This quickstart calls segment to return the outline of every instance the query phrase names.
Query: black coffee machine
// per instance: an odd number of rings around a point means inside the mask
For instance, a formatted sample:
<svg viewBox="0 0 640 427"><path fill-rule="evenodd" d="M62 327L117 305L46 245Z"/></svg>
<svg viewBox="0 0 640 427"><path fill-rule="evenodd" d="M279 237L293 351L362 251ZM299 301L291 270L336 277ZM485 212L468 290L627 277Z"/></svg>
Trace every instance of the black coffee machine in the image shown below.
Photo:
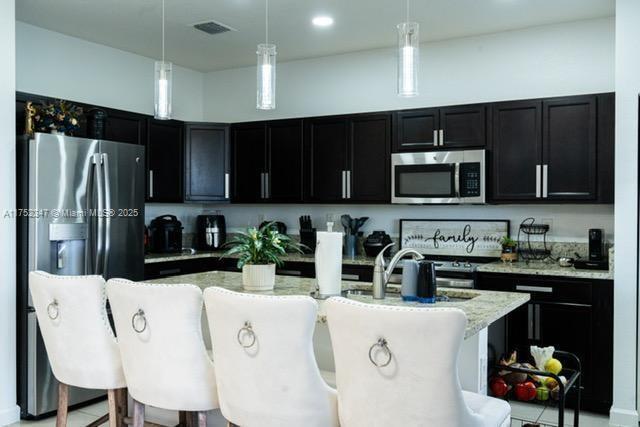
<svg viewBox="0 0 640 427"><path fill-rule="evenodd" d="M195 237L197 250L210 251L220 249L226 242L226 228L225 217L222 215L198 215L196 221L196 235Z"/></svg>

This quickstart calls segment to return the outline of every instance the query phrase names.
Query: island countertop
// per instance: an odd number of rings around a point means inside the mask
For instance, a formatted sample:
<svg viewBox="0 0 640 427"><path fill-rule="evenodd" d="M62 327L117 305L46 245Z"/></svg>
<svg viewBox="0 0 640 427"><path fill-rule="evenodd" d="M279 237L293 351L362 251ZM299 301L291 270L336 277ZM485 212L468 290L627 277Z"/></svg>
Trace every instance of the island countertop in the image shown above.
<svg viewBox="0 0 640 427"><path fill-rule="evenodd" d="M405 302L400 298L397 285L388 285L387 299L379 300L373 299L372 295L349 295L348 298L367 303L382 305L422 307L453 307L461 309L466 313L468 321L465 333L465 338L471 337L497 320L529 301L530 295L526 293L520 293L489 291L470 289L438 288L438 295L448 297L449 301L436 302L435 304L423 304L416 302ZM192 284L204 289L211 286L217 286L233 291L269 295L310 295L316 288L316 279L276 275L275 290L258 292L244 291L242 284L242 274L237 272L217 271L181 275L147 281L156 284ZM342 290L371 290L372 283L342 281ZM326 316L323 301L318 299L319 307L318 322L326 322Z"/></svg>

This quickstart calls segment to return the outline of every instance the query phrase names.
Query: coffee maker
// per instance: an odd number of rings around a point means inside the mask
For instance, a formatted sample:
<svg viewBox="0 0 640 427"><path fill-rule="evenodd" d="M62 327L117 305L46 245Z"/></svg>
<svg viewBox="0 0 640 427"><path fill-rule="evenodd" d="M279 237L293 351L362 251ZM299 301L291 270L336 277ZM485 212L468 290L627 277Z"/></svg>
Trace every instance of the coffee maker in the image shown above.
<svg viewBox="0 0 640 427"><path fill-rule="evenodd" d="M220 249L226 242L226 225L224 215L199 215L196 219L196 249L201 250L208 251Z"/></svg>

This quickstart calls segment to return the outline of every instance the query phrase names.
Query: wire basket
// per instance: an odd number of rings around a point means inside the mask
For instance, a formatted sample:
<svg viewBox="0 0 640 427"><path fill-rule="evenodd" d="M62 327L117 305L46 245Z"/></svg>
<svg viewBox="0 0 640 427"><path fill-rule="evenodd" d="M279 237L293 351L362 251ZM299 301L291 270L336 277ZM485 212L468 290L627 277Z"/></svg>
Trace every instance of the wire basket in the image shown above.
<svg viewBox="0 0 640 427"><path fill-rule="evenodd" d="M518 251L522 259L526 261L540 261L544 260L550 256L551 252L547 245L546 236L550 228L548 224L541 224L535 223L535 218L531 217L523 220L519 227L518 234Z"/></svg>

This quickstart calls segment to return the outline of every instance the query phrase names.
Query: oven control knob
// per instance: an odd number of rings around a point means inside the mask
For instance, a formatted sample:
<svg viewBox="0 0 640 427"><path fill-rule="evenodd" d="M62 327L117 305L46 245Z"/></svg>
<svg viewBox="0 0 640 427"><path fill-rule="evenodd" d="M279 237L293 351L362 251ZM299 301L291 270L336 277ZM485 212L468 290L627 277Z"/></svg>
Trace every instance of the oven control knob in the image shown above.
<svg viewBox="0 0 640 427"><path fill-rule="evenodd" d="M467 261L466 263L465 261L464 267L467 268L471 268L472 266L472 264L471 263Z"/></svg>
<svg viewBox="0 0 640 427"><path fill-rule="evenodd" d="M453 261L452 264L453 267L460 267L460 262L456 260L457 261Z"/></svg>

